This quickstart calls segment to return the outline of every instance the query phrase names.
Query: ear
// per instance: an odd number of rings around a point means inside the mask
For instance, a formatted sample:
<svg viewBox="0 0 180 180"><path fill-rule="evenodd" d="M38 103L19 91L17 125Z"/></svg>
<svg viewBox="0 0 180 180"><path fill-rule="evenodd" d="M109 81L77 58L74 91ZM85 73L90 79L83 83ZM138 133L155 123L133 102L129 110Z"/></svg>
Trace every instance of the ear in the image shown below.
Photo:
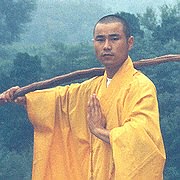
<svg viewBox="0 0 180 180"><path fill-rule="evenodd" d="M128 50L130 51L132 48L134 44L134 37L132 36L131 35L128 39Z"/></svg>
<svg viewBox="0 0 180 180"><path fill-rule="evenodd" d="M95 46L95 41L93 37L92 41L94 46Z"/></svg>

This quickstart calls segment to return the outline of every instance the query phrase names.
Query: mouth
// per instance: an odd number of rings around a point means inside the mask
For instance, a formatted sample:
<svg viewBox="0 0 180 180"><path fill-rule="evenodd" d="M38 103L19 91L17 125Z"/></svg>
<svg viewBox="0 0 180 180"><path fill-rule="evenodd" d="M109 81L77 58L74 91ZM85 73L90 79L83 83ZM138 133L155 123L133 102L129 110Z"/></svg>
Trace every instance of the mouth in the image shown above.
<svg viewBox="0 0 180 180"><path fill-rule="evenodd" d="M109 53L103 53L102 56L104 57L113 56L113 54Z"/></svg>

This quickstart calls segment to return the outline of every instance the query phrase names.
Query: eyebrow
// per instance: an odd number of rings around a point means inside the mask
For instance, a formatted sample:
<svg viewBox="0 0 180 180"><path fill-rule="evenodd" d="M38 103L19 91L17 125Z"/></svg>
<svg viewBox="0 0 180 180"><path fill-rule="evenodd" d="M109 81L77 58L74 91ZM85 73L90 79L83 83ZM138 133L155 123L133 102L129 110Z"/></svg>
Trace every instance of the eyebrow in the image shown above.
<svg viewBox="0 0 180 180"><path fill-rule="evenodd" d="M120 34L109 34L110 37L115 36L120 36Z"/></svg>
<svg viewBox="0 0 180 180"><path fill-rule="evenodd" d="M113 37L116 36L120 37L122 35L118 34L114 33L115 34L108 34L109 37ZM106 37L105 36L107 35L97 35L96 38Z"/></svg>

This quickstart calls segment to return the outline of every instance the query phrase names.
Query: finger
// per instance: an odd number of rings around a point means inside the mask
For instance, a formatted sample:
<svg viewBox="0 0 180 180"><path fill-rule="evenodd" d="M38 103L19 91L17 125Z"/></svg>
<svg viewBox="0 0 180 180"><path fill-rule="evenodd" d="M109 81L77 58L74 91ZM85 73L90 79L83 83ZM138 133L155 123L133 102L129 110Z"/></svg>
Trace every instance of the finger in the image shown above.
<svg viewBox="0 0 180 180"><path fill-rule="evenodd" d="M25 107L26 103L26 99L24 95L23 97L19 97L14 100L15 103L20 105L24 105Z"/></svg>
<svg viewBox="0 0 180 180"><path fill-rule="evenodd" d="M91 95L90 98L90 106L93 110L94 106L94 97L93 96L95 95Z"/></svg>
<svg viewBox="0 0 180 180"><path fill-rule="evenodd" d="M8 102L7 101L7 100L5 96L5 93L2 93L0 96L0 103Z"/></svg>
<svg viewBox="0 0 180 180"><path fill-rule="evenodd" d="M15 86L15 87L10 88L9 93L10 98L12 101L14 97L14 93L19 89L19 86Z"/></svg>
<svg viewBox="0 0 180 180"><path fill-rule="evenodd" d="M89 114L91 114L93 106L92 100L92 96L89 97L89 98L87 110Z"/></svg>
<svg viewBox="0 0 180 180"><path fill-rule="evenodd" d="M101 111L101 109L99 101L96 95L93 95L93 102L94 108L96 112L96 113L100 113Z"/></svg>
<svg viewBox="0 0 180 180"><path fill-rule="evenodd" d="M5 102L13 102L13 98L14 94L17 90L18 89L20 88L17 86L15 87L13 87L9 89L2 93L2 95L1 95Z"/></svg>
<svg viewBox="0 0 180 180"><path fill-rule="evenodd" d="M89 102L88 100L87 110L88 114L90 111L90 107Z"/></svg>
<svg viewBox="0 0 180 180"><path fill-rule="evenodd" d="M11 102L10 90L8 90L3 93L4 94L4 98L6 101L7 102Z"/></svg>
<svg viewBox="0 0 180 180"><path fill-rule="evenodd" d="M93 107L96 114L97 114L98 109L97 104L96 100L97 102L96 97L96 95L93 95Z"/></svg>

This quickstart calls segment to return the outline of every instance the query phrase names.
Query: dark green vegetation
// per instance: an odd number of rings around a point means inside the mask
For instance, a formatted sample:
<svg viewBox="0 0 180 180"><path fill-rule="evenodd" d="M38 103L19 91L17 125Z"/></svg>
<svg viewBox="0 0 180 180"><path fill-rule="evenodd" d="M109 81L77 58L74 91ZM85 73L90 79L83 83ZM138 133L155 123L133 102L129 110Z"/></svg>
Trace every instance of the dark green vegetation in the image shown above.
<svg viewBox="0 0 180 180"><path fill-rule="evenodd" d="M49 15L50 20L41 22L49 24L49 30L54 29L48 34L52 34L46 43L40 44L42 41L41 37L36 36L35 23L32 30L34 33L29 39L24 37L24 42L20 38L24 30L31 25L25 26L31 19L35 18L35 15L30 16L37 11L35 1L9 0L0 0L0 93L15 85L23 86L33 82L53 77L54 76L67 73L79 69L101 66L95 59L92 45L89 40L91 36L90 32L97 19L108 11L97 4L93 3L79 4L74 2L70 5L67 3L60 3L64 8L53 10L54 14ZM167 63L161 65L148 67L141 69L144 73L150 77L157 87L159 101L161 120L161 127L166 149L167 157L167 161L164 174L166 180L180 179L180 153L179 149L180 143L180 123L178 122L180 115L180 75L179 71L180 67L180 63ZM144 14L134 14L122 12L118 12L130 21L136 42L135 46L131 52L131 57L136 60L154 57L167 54L176 54L180 52L180 37L179 33L180 25L180 2L173 6L169 6L165 5L160 8L159 15L152 9L148 8ZM33 142L33 130L31 125L28 120L27 115L24 109L13 104L7 104L0 107L0 179L16 180L31 180L31 174L32 152ZM65 7L71 10L65 12ZM13 42L21 40L18 44ZM40 19L36 22L40 23ZM45 27L44 31L48 31ZM40 29L41 33L44 29ZM57 38L53 39L54 35ZM36 40L34 45L34 39Z"/></svg>

